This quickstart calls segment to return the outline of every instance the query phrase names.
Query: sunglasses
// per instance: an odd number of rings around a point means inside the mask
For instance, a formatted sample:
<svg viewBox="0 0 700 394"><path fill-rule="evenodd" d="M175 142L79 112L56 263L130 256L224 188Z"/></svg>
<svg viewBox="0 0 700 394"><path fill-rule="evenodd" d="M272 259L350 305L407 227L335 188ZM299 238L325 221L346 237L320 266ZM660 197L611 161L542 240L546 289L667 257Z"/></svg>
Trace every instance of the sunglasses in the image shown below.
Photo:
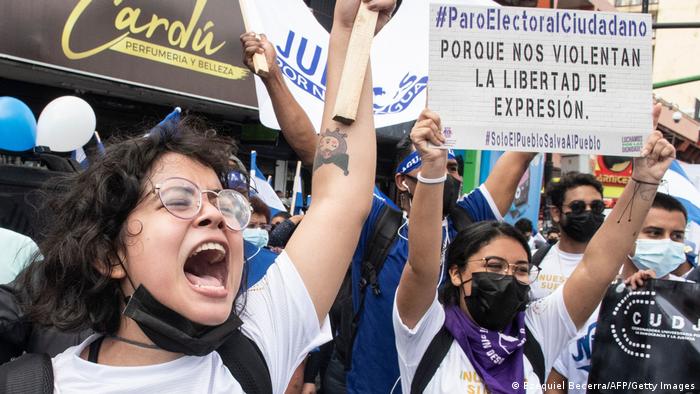
<svg viewBox="0 0 700 394"><path fill-rule="evenodd" d="M591 212L598 214L602 214L605 209L605 204L603 200L594 200L589 204L582 200L575 200L567 205L571 210L572 214L581 214L585 212L587 207L590 207Z"/></svg>
<svg viewBox="0 0 700 394"><path fill-rule="evenodd" d="M247 227L252 215L252 208L246 197L238 191L230 189L224 189L219 191L203 190L187 179L176 177L171 177L155 185L153 191L159 198L166 210L175 217L188 220L194 218L200 211L202 207L202 194L207 193L210 203L216 206L222 215L227 226L232 230L239 231Z"/></svg>

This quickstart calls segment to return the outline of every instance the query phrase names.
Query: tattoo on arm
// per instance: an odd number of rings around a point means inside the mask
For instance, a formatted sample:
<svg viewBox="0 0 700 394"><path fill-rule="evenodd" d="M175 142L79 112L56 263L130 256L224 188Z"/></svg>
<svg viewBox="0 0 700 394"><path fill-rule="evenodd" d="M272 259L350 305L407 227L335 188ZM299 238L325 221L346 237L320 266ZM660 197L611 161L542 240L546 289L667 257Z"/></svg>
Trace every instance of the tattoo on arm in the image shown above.
<svg viewBox="0 0 700 394"><path fill-rule="evenodd" d="M619 224L624 216L625 212L629 212L627 221L631 222L632 217L632 213L634 205L634 201L637 196L644 201L652 201L657 191L656 186L650 187L647 185L640 184L635 182L635 184L632 197L621 214L617 222Z"/></svg>
<svg viewBox="0 0 700 394"><path fill-rule="evenodd" d="M349 155L347 153L347 134L341 132L339 128L333 131L329 129L321 133L313 167L314 172L321 166L325 164L334 164L341 169L346 177L348 174Z"/></svg>

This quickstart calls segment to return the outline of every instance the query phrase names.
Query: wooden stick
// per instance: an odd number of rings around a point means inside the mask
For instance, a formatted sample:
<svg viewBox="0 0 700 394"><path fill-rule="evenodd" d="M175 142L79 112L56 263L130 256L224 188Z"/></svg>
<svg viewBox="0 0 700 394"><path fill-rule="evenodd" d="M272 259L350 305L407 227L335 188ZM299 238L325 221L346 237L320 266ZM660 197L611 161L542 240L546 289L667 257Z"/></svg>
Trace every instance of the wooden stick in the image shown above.
<svg viewBox="0 0 700 394"><path fill-rule="evenodd" d="M337 98L333 113L333 120L349 125L355 121L362 87L365 75L377 21L378 13L368 9L366 3L361 2L353 27L349 42L340 82Z"/></svg>
<svg viewBox="0 0 700 394"><path fill-rule="evenodd" d="M255 53L252 58L253 62L254 70L255 74L265 77L269 72L267 61L264 54L259 53ZM246 2L248 0L239 0L239 4L246 32L252 31L249 20L248 15L248 10ZM256 32L256 37L259 38L259 36Z"/></svg>

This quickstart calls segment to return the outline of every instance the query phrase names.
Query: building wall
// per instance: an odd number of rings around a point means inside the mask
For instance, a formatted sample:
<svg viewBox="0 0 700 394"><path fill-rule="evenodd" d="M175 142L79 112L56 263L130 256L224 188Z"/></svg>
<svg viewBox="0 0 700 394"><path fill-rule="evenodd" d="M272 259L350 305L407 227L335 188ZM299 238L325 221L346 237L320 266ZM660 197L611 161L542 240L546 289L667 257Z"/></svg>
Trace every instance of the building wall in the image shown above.
<svg viewBox="0 0 700 394"><path fill-rule="evenodd" d="M700 74L700 29L660 29L656 31L653 70L653 82L658 82L687 77ZM661 23L676 22L700 22L700 0L659 0L657 21ZM655 94L672 103L676 104L680 110L688 114L694 114L695 99L700 97L700 81L654 90Z"/></svg>

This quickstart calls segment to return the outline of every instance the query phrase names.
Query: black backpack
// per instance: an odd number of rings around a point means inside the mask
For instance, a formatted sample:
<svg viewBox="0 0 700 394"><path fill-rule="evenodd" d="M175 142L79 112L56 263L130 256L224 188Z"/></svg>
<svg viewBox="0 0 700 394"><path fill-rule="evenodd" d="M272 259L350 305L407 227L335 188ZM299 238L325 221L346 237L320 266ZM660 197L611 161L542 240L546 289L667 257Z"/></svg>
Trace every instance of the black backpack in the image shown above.
<svg viewBox="0 0 700 394"><path fill-rule="evenodd" d="M257 345L238 330L217 350L224 364L239 383L246 394L269 394L273 392L269 370L262 354ZM51 394L54 390L54 379L51 358L46 354L35 354L27 353L16 359L0 366L0 392L18 394Z"/></svg>
<svg viewBox="0 0 700 394"><path fill-rule="evenodd" d="M533 264L539 267L540 266L542 261L547 254L553 246L553 244L548 244L542 247L543 248L538 249L532 257L532 264Z"/></svg>
<svg viewBox="0 0 700 394"><path fill-rule="evenodd" d="M443 326L430 343L419 363L411 385L411 394L419 394L423 392L439 367L442 361L445 357L454 339L450 332ZM545 369L544 356L540 345L526 326L526 341L524 347L524 353L530 362L541 383L544 383Z"/></svg>
<svg viewBox="0 0 700 394"><path fill-rule="evenodd" d="M350 369L352 357L352 349L360 318L363 312L366 290L368 286L376 296L382 292L377 279L397 235L398 230L402 223L403 213L385 204L379 214L375 223L375 227L365 251L362 261L360 289L360 298L358 310L354 310L352 300L352 289L351 268L349 269L333 307L332 318L335 322L334 330L337 334L334 340L337 353L344 366L346 371Z"/></svg>

